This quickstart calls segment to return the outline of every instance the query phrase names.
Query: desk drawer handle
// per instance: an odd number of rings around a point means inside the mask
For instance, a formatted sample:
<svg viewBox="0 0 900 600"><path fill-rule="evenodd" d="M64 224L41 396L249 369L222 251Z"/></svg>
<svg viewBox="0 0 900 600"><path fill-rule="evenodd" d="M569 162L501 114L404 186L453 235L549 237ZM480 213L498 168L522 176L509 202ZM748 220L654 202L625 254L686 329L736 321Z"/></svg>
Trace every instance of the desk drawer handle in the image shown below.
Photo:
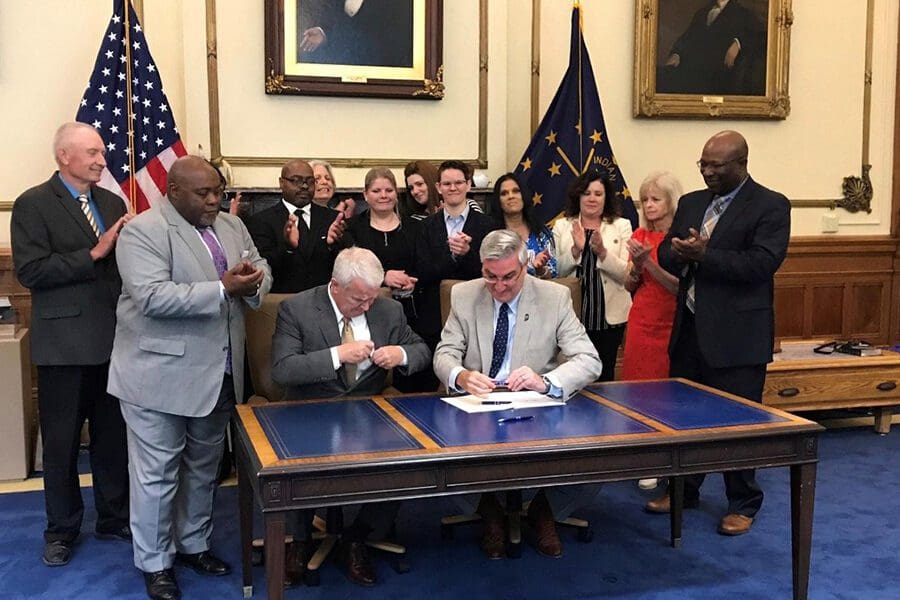
<svg viewBox="0 0 900 600"><path fill-rule="evenodd" d="M794 387L785 388L778 391L778 395L782 397L792 397L796 396L800 393L798 388Z"/></svg>
<svg viewBox="0 0 900 600"><path fill-rule="evenodd" d="M897 385L895 381L886 381L880 383L876 385L876 389L880 391L887 392L896 389Z"/></svg>

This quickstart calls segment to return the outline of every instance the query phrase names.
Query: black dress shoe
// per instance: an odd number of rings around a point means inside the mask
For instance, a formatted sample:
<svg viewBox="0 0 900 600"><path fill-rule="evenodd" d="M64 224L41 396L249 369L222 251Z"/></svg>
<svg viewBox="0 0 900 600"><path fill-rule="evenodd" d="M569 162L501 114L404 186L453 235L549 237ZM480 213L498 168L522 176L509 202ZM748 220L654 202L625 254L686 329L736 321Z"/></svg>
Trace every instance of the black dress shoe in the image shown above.
<svg viewBox="0 0 900 600"><path fill-rule="evenodd" d="M173 569L170 568L155 572L143 572L147 594L151 600L181 600L181 593L175 577Z"/></svg>
<svg viewBox="0 0 900 600"><path fill-rule="evenodd" d="M70 560L73 547L73 543L60 540L45 543L42 559L45 565L53 567L66 565Z"/></svg>
<svg viewBox="0 0 900 600"><path fill-rule="evenodd" d="M364 587L372 587L377 581L377 577L375 569L368 557L365 544L358 541L341 541L338 553L338 560L343 564L347 577L351 582Z"/></svg>
<svg viewBox="0 0 900 600"><path fill-rule="evenodd" d="M102 540L117 540L132 543L132 533L129 525L124 525L124 526L110 530L102 529L97 529L95 533L95 537Z"/></svg>
<svg viewBox="0 0 900 600"><path fill-rule="evenodd" d="M181 563L190 567L198 573L205 575L218 576L228 575L231 571L231 567L225 562L214 555L209 550L194 554L186 554L180 553L176 554L176 561Z"/></svg>

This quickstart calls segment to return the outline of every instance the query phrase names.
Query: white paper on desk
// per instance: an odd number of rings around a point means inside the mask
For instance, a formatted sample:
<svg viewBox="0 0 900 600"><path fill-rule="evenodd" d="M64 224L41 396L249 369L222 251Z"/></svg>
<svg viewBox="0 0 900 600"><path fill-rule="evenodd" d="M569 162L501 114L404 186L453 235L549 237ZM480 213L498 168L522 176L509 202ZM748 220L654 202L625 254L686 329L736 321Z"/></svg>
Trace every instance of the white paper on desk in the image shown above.
<svg viewBox="0 0 900 600"><path fill-rule="evenodd" d="M480 398L474 395L447 397L442 398L443 401L455 407L468 413L476 413L500 411L515 409L532 408L548 406L557 406L564 403L560 400L556 400L538 392L532 391L522 391L518 392L497 392L491 393L485 398ZM482 401L496 401L511 402L511 404L491 405L482 404Z"/></svg>

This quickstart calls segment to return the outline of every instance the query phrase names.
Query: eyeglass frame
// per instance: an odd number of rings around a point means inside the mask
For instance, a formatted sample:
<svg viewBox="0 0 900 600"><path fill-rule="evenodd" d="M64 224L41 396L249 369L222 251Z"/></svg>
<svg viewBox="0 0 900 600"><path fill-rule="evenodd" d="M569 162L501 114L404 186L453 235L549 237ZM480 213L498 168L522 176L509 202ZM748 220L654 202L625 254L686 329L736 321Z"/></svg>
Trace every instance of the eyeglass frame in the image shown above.
<svg viewBox="0 0 900 600"><path fill-rule="evenodd" d="M316 182L315 179L315 175L307 177L298 176L288 177L279 177L280 180L287 181L292 185L296 187L302 187L303 183L309 188L314 188Z"/></svg>
<svg viewBox="0 0 900 600"><path fill-rule="evenodd" d="M700 169L698 170L702 171L706 168L711 168L714 170L718 170L723 168L729 164L734 162L738 162L747 160L747 155L719 162L708 162L701 159L697 160L695 164Z"/></svg>
<svg viewBox="0 0 900 600"><path fill-rule="evenodd" d="M482 277L485 281L487 283L494 285L498 283L510 284L516 280L522 272L525 266L520 264L518 269L514 272L499 277L493 274L487 273L482 268Z"/></svg>

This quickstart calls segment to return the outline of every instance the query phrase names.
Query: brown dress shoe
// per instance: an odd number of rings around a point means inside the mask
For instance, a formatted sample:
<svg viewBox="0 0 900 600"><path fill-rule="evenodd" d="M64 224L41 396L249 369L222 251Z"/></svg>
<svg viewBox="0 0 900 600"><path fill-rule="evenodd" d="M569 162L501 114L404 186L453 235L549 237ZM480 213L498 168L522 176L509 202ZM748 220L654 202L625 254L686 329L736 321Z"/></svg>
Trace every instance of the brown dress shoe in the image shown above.
<svg viewBox="0 0 900 600"><path fill-rule="evenodd" d="M745 534L749 532L751 528L754 518L735 513L729 513L722 518L718 527L718 533L729 536L736 536Z"/></svg>
<svg viewBox="0 0 900 600"><path fill-rule="evenodd" d="M503 559L505 552L505 536L503 510L494 493L484 493L481 498L476 512L482 517L482 530L481 547L489 559L494 560Z"/></svg>
<svg viewBox="0 0 900 600"><path fill-rule="evenodd" d="M669 514L671 511L671 502L668 492L659 497L649 501L645 504L644 509L646 512L658 514ZM699 500L692 500L684 499L683 504L683 509L691 509L698 508L699 504Z"/></svg>
<svg viewBox="0 0 900 600"><path fill-rule="evenodd" d="M377 581L377 576L374 568L368 557L365 544L360 541L342 541L340 550L338 554L339 558L345 569L345 573L350 581L358 585L369 587L373 586Z"/></svg>
<svg viewBox="0 0 900 600"><path fill-rule="evenodd" d="M305 543L301 541L293 541L287 544L286 543L285 554L284 587L293 587L301 583L306 567L306 563L308 559L306 549Z"/></svg>
<svg viewBox="0 0 900 600"><path fill-rule="evenodd" d="M543 555L554 558L562 557L562 544L557 532L555 521L551 508L542 490L535 497L529 506L527 517L536 535L537 550Z"/></svg>

